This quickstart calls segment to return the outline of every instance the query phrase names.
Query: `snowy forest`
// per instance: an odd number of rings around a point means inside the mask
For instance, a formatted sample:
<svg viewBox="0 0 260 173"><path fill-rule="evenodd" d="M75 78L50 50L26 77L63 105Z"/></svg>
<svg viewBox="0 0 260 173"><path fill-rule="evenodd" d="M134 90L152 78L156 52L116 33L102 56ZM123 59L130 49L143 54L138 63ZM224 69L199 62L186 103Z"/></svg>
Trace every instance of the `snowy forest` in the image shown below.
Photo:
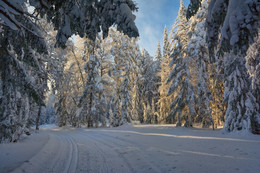
<svg viewBox="0 0 260 173"><path fill-rule="evenodd" d="M92 0L88 1L80 0L0 0L0 139L0 143L4 141L16 142L23 133L29 135L33 125L38 129L40 124L55 123L59 126L88 127L116 127L133 122L139 122L145 124L176 124L176 126L192 127L196 124L204 128L216 129L221 126L225 132L244 131L255 134L260 134L260 5L259 0L191 0L187 8L181 0L178 15L171 28L165 27L162 46L159 42L155 57L151 56L147 50L140 48L138 43L139 33L135 23L135 17L134 12L138 10L138 5L132 0Z"/></svg>

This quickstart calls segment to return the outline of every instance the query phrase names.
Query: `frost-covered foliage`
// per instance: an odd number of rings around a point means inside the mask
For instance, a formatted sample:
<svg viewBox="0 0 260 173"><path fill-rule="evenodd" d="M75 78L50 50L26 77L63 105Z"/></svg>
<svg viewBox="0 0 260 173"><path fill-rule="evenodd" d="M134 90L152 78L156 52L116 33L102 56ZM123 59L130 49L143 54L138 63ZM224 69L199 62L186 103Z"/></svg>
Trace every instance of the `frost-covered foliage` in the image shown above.
<svg viewBox="0 0 260 173"><path fill-rule="evenodd" d="M187 9L182 1L184 0L180 0L180 6L179 11L174 24L170 32L170 33L169 39L171 39L168 46L171 46L170 54L174 53L174 49L176 48L176 45L182 49L183 50L186 48L189 40L189 35L187 34L189 29L189 20L188 22L185 16L187 11ZM177 42L181 43L179 44L175 43ZM167 53L166 51L165 53Z"/></svg>
<svg viewBox="0 0 260 173"><path fill-rule="evenodd" d="M245 55L250 43L251 45L254 41L253 39L258 33L257 29L260 27L260 7L259 9L260 3L258 0L211 0L208 11L207 22L207 33L209 45L210 56L214 56L214 51L220 41L221 46L218 51L221 56L226 52L232 50L236 53L240 53ZM219 33L221 29L221 40L219 40ZM211 60L214 61L214 59Z"/></svg>
<svg viewBox="0 0 260 173"><path fill-rule="evenodd" d="M55 101L55 95L53 93L49 93L48 96L46 103L46 107L42 107L40 119L40 123L39 123L40 125L47 124L52 124L56 123L56 117L54 105Z"/></svg>
<svg viewBox="0 0 260 173"><path fill-rule="evenodd" d="M257 54L257 48L254 38L258 38L259 18L260 2L256 0L248 0L244 1L240 0L212 0L209 5L206 28L207 26L207 34L209 46L209 51L211 58L211 62L216 62L216 72L218 72L220 77L223 74L222 80L225 80L225 87L223 112L225 112L225 127L226 131L247 130L254 133L259 129L259 93L251 88L255 86L254 70L257 66ZM224 56L224 62L220 56L217 60L213 57L216 55L215 51L218 51L218 56L220 55ZM246 69L247 66L249 73L252 77L252 86ZM245 67L245 57L247 53L247 64ZM256 45L255 50L250 49ZM224 54L225 52L233 52L231 53ZM218 43L220 45L217 50ZM224 71L220 70L224 67ZM251 48L248 50L250 44ZM219 90L216 87L215 90Z"/></svg>
<svg viewBox="0 0 260 173"><path fill-rule="evenodd" d="M157 74L160 78L159 86L158 90L159 94L159 99L156 104L158 105L158 115L157 115L159 124L160 123L166 123L167 121L168 115L170 111L170 107L171 99L169 96L167 96L169 89L170 85L168 84L167 83L168 77L170 73L169 62L170 64L170 51L168 33L166 25L164 31L163 44L163 55L162 60L160 64L160 68L158 73Z"/></svg>
<svg viewBox="0 0 260 173"><path fill-rule="evenodd" d="M156 109L157 109L155 105L154 106L154 101L158 99L157 86L156 82L158 78L156 76L157 71L155 65L156 62L153 61L153 57L151 57L149 53L145 50L143 50L140 58L137 65L139 69L139 77L138 84L140 101L141 107L138 109L142 109L140 111L140 122L149 123L157 122L157 118L155 114Z"/></svg>
<svg viewBox="0 0 260 173"><path fill-rule="evenodd" d="M162 56L160 43L158 40L158 43L156 53L155 60L159 63L158 65L159 67L161 65L159 65L161 63L162 59Z"/></svg>
<svg viewBox="0 0 260 173"><path fill-rule="evenodd" d="M186 18L189 19L198 12L199 8L201 5L202 0L190 0L190 3L187 10Z"/></svg>
<svg viewBox="0 0 260 173"><path fill-rule="evenodd" d="M87 120L88 127L93 127L94 121L96 124L95 123L96 127L99 119L99 113L97 107L100 103L98 102L102 100L99 97L101 92L103 88L102 79L98 71L100 64L98 60L95 56L96 55L90 55L88 62L85 67L85 70L87 74L86 82L84 90L79 102L79 108L81 109L80 116L85 118L86 116L86 122Z"/></svg>
<svg viewBox="0 0 260 173"><path fill-rule="evenodd" d="M131 111L132 103L132 94L131 87L132 89L136 79L136 74L138 74L136 70L137 56L139 49L136 43L137 39L132 39L127 36L112 29L111 29L108 36L107 41L109 43L107 48L110 52L112 61L112 66L110 71L110 75L113 81L112 98L110 102L111 115L110 120L112 126L118 126L123 124L132 120L132 114L131 116L132 110Z"/></svg>
<svg viewBox="0 0 260 173"><path fill-rule="evenodd" d="M38 14L37 16L43 17L46 15L48 21L53 23L54 27L57 32L57 45L64 47L67 40L73 34L83 37L85 36L90 39L94 40L101 29L105 38L111 25L116 24L119 30L125 33L131 37L138 37L138 30L134 23L135 17L132 12L138 9L132 0L113 0L109 1L103 0L99 1L99 0L86 1L82 0L78 1L72 0L59 0L55 1L43 0L40 1L36 0L30 0L27 2L26 0L16 1L5 0L0 2L0 17L8 27L14 30L27 31L29 30L34 33L34 30L24 25L19 19L24 19L35 18L35 16L29 13L27 6L32 6L29 8L34 8L34 14Z"/></svg>
<svg viewBox="0 0 260 173"><path fill-rule="evenodd" d="M191 36L186 52L189 56L193 57L196 65L194 68L194 63L189 64L188 68L192 69L191 78L192 84L195 88L197 96L195 109L198 113L198 117L209 119L208 124L214 121L215 125L221 124L220 121L225 121L225 127L226 131L246 130L255 133L259 133L259 82L258 78L259 54L259 41L258 43L260 20L259 11L260 2L257 0L217 0L204 1L198 0L191 0L187 14L187 19L191 19L190 32L187 34ZM205 36L204 25L206 26L207 36ZM178 53L179 49L175 49L174 54ZM206 14L208 19L205 20ZM207 45L209 54L207 53ZM175 79L179 77L174 76ZM205 42L206 38L208 43Z"/></svg>
<svg viewBox="0 0 260 173"><path fill-rule="evenodd" d="M105 38L108 33L108 28L113 25L117 25L117 29L132 37L138 36L138 32L134 23L135 17L132 12L138 10L132 0L118 0L106 1L102 0L86 1L73 1L75 0L58 1L40 0L42 1L31 0L27 1L23 0L4 0L0 2L0 32L1 36L0 40L1 44L0 51L1 94L0 109L0 125L1 131L0 142L7 138L11 141L16 141L21 134L26 130L26 126L36 118L36 124L40 123L41 107L45 104L44 96L47 90L47 80L50 76L50 82L53 88L53 92L58 94L56 96L57 101L55 105L57 114L63 116L59 116L60 125L64 125L68 122L75 122L76 116L76 109L78 93L81 87L68 93L69 89L79 86L74 79L65 85L70 76L77 77L70 72L64 74L64 70L66 61L64 57L67 53L62 50L55 49L54 44L64 48L69 37L74 34L89 38L95 40L101 29ZM48 26L51 22L57 32L53 32L56 40L47 36L51 30ZM47 19L47 21L44 26L41 19ZM18 100L22 98L21 104Z"/></svg>
<svg viewBox="0 0 260 173"><path fill-rule="evenodd" d="M246 60L246 65L248 72L249 73L252 80L252 86L255 90L260 89L259 86L260 88L260 38L258 37L254 43L250 46L247 52L247 54L245 58Z"/></svg>
<svg viewBox="0 0 260 173"><path fill-rule="evenodd" d="M163 56L164 58L170 55L170 42L168 41L170 41L168 37L168 31L166 25L165 26L164 30L163 43Z"/></svg>
<svg viewBox="0 0 260 173"><path fill-rule="evenodd" d="M160 109L158 104L155 104L159 101L160 97L160 94L159 89L161 82L161 75L160 77L159 73L161 70L161 65L164 59L161 52L161 47L159 41L158 42L158 47L157 45L156 55L154 61L153 66L152 68L154 69L153 72L154 77L152 78L154 82L154 92L153 90L154 99L152 105L153 105L152 108L153 108L155 112L154 113L156 117L156 122L158 122L158 118L160 115Z"/></svg>
<svg viewBox="0 0 260 173"><path fill-rule="evenodd" d="M56 95L56 105L59 123L60 126L70 124L79 127L82 125L87 124L91 127L93 126L97 127L101 125L104 126L109 125L114 126L118 126L131 121L134 113L132 106L135 93L134 89L136 85L138 70L135 65L139 56L139 50L135 39L131 39L127 36L115 30L111 29L109 35L106 39L102 39L102 36L98 36L95 41L81 39L77 38L77 43L73 46L67 44L67 51L73 53L67 53L61 83L59 84ZM91 57L94 56L97 63L95 73L91 70L82 71L82 65L87 63L86 67L93 66L93 62L87 57ZM90 104L95 108L90 109ZM98 78L102 80L97 82Z"/></svg>
<svg viewBox="0 0 260 173"><path fill-rule="evenodd" d="M258 37L255 42L249 48L247 52L247 54L245 58L246 60L246 67L251 79L251 89L252 89L256 99L259 106L260 108L260 45L260 41L259 37ZM260 126L259 124L258 129L258 134L259 132Z"/></svg>
<svg viewBox="0 0 260 173"><path fill-rule="evenodd" d="M1 62L0 71L1 76L0 79L2 84L0 89L2 93L0 105L0 124L1 132L0 141L7 139L10 141L17 141L22 133L27 132L28 127L30 127L30 123L36 113L32 108L35 104L44 105L44 96L47 86L47 75L44 64L48 58L48 57L39 53L46 53L47 47L44 40L40 37L42 33L35 25L32 21L27 18L16 18L26 27L30 28L35 32L25 32L22 34L15 30L13 30L6 26L0 24L2 29L0 40L1 45L0 50L0 64Z"/></svg>
<svg viewBox="0 0 260 173"><path fill-rule="evenodd" d="M176 32L173 36L173 52L171 56L172 60L171 60L170 64L173 68L170 73L168 81L171 85L168 92L168 96L172 95L173 100L171 104L171 111L170 116L175 118L177 114L177 126L181 126L183 121L185 120L185 126L191 126L193 121L193 117L195 116L195 107L194 109L195 102L195 98L194 89L192 83L191 66L193 61L185 52L188 44L189 38L187 34L189 27L188 23L186 19L186 8L181 0L180 5L179 13L174 26L172 30Z"/></svg>
<svg viewBox="0 0 260 173"><path fill-rule="evenodd" d="M98 97L96 107L97 109L96 114L100 115L95 120L94 125L98 126L100 122L104 127L106 123L107 99L109 91L109 78L107 74L110 64L109 57L107 53L104 49L106 46L103 41L99 36L94 42L88 39L82 39L76 36L76 43L68 42L64 54L66 59L63 65L63 70L60 77L57 73L57 77L53 76L55 81L54 86L57 86L56 91L56 102L55 107L57 110L58 120L58 124L61 126L68 124L78 127L87 123L86 114L80 112L84 111L83 107L78 107L79 103L78 103L86 85L86 76L88 75L84 69L89 60L89 56L94 54L99 64L97 68L98 75L103 79L99 82L104 86L99 90Z"/></svg>
<svg viewBox="0 0 260 173"><path fill-rule="evenodd" d="M225 65L225 72L226 78L225 87L224 102L226 103L227 107L225 115L225 125L224 127L226 131L231 131L246 130L251 132L255 132L259 128L260 122L260 113L259 104L250 85L250 80L245 67L245 59L240 55L235 55L234 53L230 53L225 55L224 63Z"/></svg>
<svg viewBox="0 0 260 173"><path fill-rule="evenodd" d="M123 80L120 88L121 88L122 99L121 108L121 116L120 125L122 125L128 122L130 122L132 118L131 117L130 112L131 114L131 107L132 99L130 95L131 90L130 81L130 71L128 63L126 63L126 66L124 70L125 71L123 77L124 75Z"/></svg>
<svg viewBox="0 0 260 173"><path fill-rule="evenodd" d="M207 46L206 39L206 33L204 27L207 13L208 5L207 0L203 0L200 8L195 16L191 18L191 27L190 31L192 35L186 50L188 56L194 60L195 64L196 76L193 77L196 79L195 85L196 95L197 95L196 104L197 116L195 121L202 122L203 126L208 126L212 124L214 128L214 123L211 112L210 103L212 97L209 85L210 85L209 80L208 72L209 66L209 62Z"/></svg>

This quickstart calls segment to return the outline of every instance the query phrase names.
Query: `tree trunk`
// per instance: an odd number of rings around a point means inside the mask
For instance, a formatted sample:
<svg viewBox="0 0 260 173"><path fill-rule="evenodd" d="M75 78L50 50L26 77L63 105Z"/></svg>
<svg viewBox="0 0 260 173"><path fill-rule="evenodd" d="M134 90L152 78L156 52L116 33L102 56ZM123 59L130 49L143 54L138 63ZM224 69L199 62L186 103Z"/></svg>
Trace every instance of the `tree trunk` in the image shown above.
<svg viewBox="0 0 260 173"><path fill-rule="evenodd" d="M41 110L41 106L39 106L38 114L36 118L36 130L39 130L40 120Z"/></svg>

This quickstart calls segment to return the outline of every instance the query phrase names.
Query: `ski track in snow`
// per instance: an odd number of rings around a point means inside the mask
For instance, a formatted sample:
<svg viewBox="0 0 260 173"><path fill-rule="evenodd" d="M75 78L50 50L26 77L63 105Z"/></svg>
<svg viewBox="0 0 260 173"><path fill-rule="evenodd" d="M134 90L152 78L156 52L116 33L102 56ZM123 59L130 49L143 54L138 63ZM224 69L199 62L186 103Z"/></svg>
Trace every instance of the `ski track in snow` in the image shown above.
<svg viewBox="0 0 260 173"><path fill-rule="evenodd" d="M70 146L69 158L65 168L64 173L76 173L77 166L78 160L78 149L77 145L74 140L75 139L73 139L69 136L68 135L64 135L65 139L66 137L69 144L70 142L69 146Z"/></svg>
<svg viewBox="0 0 260 173"><path fill-rule="evenodd" d="M19 167L12 171L14 173L22 173L26 172L30 173L39 172L50 172L57 173L55 172L72 173L76 173L78 158L78 147L74 139L69 135L64 133L60 133L54 132L56 133L48 133L49 135L49 139L44 146L38 153L28 160L24 161L24 163Z"/></svg>
<svg viewBox="0 0 260 173"><path fill-rule="evenodd" d="M260 142L260 136L253 135L223 134L219 131L191 129L162 126L142 126L134 127L130 126L115 128L91 129L78 129L68 127L62 128L55 127L41 130L39 134L35 134L16 144L0 144L0 172L29 173L43 173L47 172L58 173L132 173L140 172L145 173L188 172L241 172L254 173L260 171L260 150L258 150ZM19 156L15 153L19 153Z"/></svg>

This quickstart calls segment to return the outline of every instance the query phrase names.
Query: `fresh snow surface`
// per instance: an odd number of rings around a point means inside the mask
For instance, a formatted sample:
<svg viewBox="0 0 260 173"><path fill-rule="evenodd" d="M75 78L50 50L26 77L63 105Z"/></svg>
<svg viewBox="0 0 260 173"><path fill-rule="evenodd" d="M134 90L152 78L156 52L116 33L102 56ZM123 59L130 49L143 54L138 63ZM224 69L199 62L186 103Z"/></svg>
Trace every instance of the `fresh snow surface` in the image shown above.
<svg viewBox="0 0 260 173"><path fill-rule="evenodd" d="M108 173L113 172L118 173L137 172L146 173L160 172L164 173L169 172L190 172L195 173L208 172L212 173L227 172L227 173L236 172L257 173L260 169L260 136L255 135L234 133L228 134L224 134L219 130L214 131L206 129L185 128L163 125L133 125L129 124L118 128L80 129L68 127L64 128L49 126L41 129L39 133L35 133L16 143L6 144L8 143L0 144L0 172L26 172L30 173L53 172L57 172Z"/></svg>

